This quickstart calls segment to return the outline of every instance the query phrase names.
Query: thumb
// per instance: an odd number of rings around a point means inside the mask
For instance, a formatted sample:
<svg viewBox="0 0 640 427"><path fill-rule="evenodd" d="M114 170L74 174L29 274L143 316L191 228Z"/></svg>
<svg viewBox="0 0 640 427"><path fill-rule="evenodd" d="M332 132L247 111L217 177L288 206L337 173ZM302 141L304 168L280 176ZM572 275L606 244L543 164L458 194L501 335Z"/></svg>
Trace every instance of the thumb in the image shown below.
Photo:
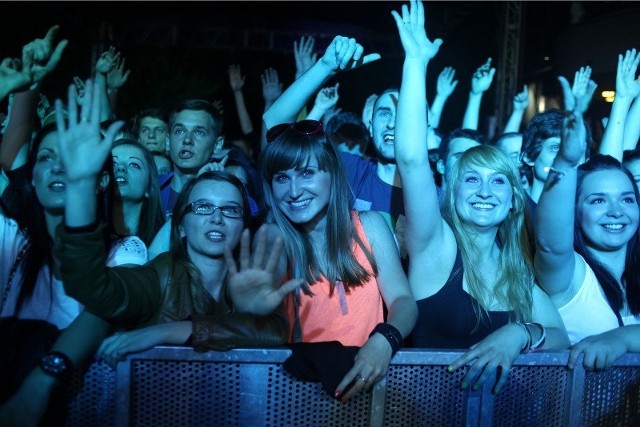
<svg viewBox="0 0 640 427"><path fill-rule="evenodd" d="M55 25L50 28L45 36L45 40L51 43L52 43L60 27L59 25Z"/></svg>
<svg viewBox="0 0 640 427"><path fill-rule="evenodd" d="M293 291L299 287L304 283L304 279L292 279L282 284L278 290L278 292L281 296L283 298L289 293Z"/></svg>

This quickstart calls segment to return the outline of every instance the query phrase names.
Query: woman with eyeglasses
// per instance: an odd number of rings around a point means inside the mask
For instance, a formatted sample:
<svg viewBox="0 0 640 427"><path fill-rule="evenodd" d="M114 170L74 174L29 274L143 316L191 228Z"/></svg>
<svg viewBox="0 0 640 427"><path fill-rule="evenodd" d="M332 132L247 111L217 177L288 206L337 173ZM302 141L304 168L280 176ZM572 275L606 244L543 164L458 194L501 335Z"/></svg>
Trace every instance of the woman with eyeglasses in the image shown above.
<svg viewBox="0 0 640 427"><path fill-rule="evenodd" d="M110 354L110 362L116 362L127 353L145 350L159 344L191 344L198 350L215 349L222 350L237 346L276 345L286 341L287 321L281 307L269 315L259 316L238 313L227 299L226 288L229 280L256 280L273 281L276 275L265 256L266 245L256 242L262 253L256 252L250 267L244 263L238 271L230 253L225 260L225 249L234 251L242 239L243 253L248 255L249 233L245 228L250 218L246 192L239 179L223 172L208 172L189 182L179 196L174 208L170 251L159 256L144 266L124 268L104 268L105 248L100 236L103 225L96 222L95 197L91 188L97 178L98 165L108 155L115 132L113 126L102 139L94 112L99 106L99 93L95 93L83 106L79 121L76 110L70 109L68 127L62 122L58 103L58 132L60 136L60 153L66 171L68 196L65 208L65 223L58 230L59 245L56 254L67 293L83 304L88 311L107 320L120 322L127 330L127 344L112 340L120 349L111 353L104 343L98 354ZM74 105L76 93L70 89L68 105ZM271 255L278 256L277 246Z"/></svg>

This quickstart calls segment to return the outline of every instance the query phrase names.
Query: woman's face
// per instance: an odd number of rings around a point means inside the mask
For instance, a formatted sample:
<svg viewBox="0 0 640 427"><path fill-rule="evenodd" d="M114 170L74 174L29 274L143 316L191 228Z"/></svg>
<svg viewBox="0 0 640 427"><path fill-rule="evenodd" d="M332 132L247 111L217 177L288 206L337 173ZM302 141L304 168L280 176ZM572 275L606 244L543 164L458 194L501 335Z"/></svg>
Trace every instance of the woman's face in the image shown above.
<svg viewBox="0 0 640 427"><path fill-rule="evenodd" d="M57 136L57 132L52 132L45 136L42 140L36 154L36 160L32 172L32 183L38 199L45 211L53 213L62 213L64 209L66 197L66 176L58 153Z"/></svg>
<svg viewBox="0 0 640 427"><path fill-rule="evenodd" d="M622 249L638 230L639 210L633 187L634 185L622 171L616 170L601 170L589 174L583 178L581 191L578 197L577 215L576 219L585 238L587 246L597 250L606 251Z"/></svg>
<svg viewBox="0 0 640 427"><path fill-rule="evenodd" d="M112 148L112 154L115 182L117 190L116 193L121 199L134 202L140 202L146 197L148 197L147 189L149 184L149 166L146 161L142 151L136 146L129 144L124 144Z"/></svg>
<svg viewBox="0 0 640 427"><path fill-rule="evenodd" d="M481 228L499 227L506 218L513 205L513 189L505 174L486 167L474 166L462 169L462 179L456 183L455 209L463 222Z"/></svg>
<svg viewBox="0 0 640 427"><path fill-rule="evenodd" d="M308 229L314 229L325 217L330 198L332 178L329 172L319 170L317 158L313 157L308 164L299 168L280 171L273 176L271 184L274 199L279 210L294 224L304 225Z"/></svg>
<svg viewBox="0 0 640 427"><path fill-rule="evenodd" d="M226 245L233 250L237 245L244 227L243 218L231 218L222 214L222 209L215 209L213 213L209 215L196 214L189 209L183 218L180 229L182 235L186 237L187 251L192 261L197 264L199 259L206 258L219 258L224 256L224 249ZM208 203L218 207L226 207L243 208L243 199L241 193L233 184L224 181L204 180L195 184L188 199L189 203L197 202Z"/></svg>

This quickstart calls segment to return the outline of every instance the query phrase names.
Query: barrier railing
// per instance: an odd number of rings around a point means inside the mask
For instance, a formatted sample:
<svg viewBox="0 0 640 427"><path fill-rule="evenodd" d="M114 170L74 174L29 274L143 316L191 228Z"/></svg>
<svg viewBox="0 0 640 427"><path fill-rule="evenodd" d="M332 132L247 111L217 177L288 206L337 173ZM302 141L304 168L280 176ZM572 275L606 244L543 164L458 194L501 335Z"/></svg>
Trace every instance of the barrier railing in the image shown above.
<svg viewBox="0 0 640 427"><path fill-rule="evenodd" d="M568 351L535 353L519 356L511 370L508 381L499 394L493 396L489 382L477 390L460 390L460 383L466 368L451 373L445 368L462 353L406 349L398 352L392 360L386 376L368 393L358 395L346 404L334 400L322 390L321 384L298 380L283 370L283 363L291 353L287 348L255 349L240 349L224 352L197 353L187 347L157 347L145 352L131 355L114 370L102 363L95 363L77 373L70 388L68 426L122 427L127 426L368 426L376 427L451 426L640 426L640 354L626 354L609 371L588 373L581 365L572 370L567 369Z"/></svg>

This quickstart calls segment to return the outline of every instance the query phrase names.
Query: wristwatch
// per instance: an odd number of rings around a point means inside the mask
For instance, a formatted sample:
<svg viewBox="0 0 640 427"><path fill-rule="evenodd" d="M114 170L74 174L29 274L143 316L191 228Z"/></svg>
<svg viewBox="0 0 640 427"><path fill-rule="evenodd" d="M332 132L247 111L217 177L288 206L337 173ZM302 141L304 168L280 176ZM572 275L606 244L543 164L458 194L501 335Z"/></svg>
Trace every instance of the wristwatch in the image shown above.
<svg viewBox="0 0 640 427"><path fill-rule="evenodd" d="M47 374L52 376L58 380L63 381L67 380L70 376L73 369L71 360L63 353L55 351L52 351L45 354L41 359L39 365L42 370Z"/></svg>

